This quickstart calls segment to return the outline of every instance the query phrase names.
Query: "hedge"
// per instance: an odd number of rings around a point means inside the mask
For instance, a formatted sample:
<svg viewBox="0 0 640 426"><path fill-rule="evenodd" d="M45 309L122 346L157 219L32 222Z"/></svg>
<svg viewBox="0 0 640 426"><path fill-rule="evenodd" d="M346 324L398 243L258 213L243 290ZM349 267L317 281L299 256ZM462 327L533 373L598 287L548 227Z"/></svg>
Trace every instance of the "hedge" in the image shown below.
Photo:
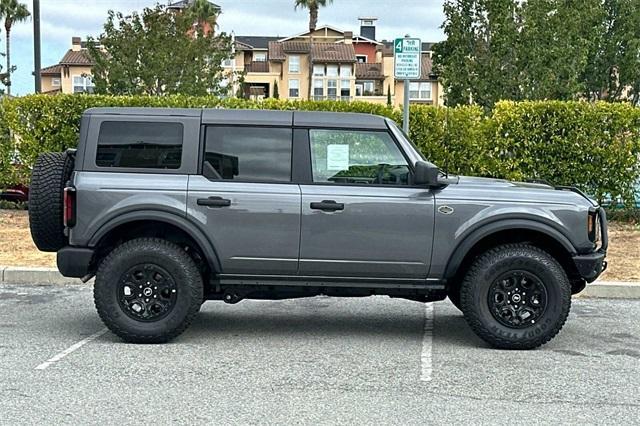
<svg viewBox="0 0 640 426"><path fill-rule="evenodd" d="M481 108L472 106L448 108L414 105L410 111L410 137L428 159L451 173L476 175L521 180L531 179L546 180L558 185L575 185L600 200L610 197L631 204L635 196L634 187L640 179L640 109L626 104L544 101L530 102L499 102L488 116ZM387 116L400 123L401 112L383 105L361 102L299 101L272 99L257 102L248 100L177 96L157 97L121 97L86 95L33 95L19 98L5 99L0 106L0 130L5 126L12 130L18 141L20 160L30 167L39 152L60 151L76 145L80 115L89 107L109 106L198 107L301 110L316 110L369 113ZM17 168L10 165L11 150L4 146L0 151L0 167L4 184L28 180L28 167Z"/></svg>

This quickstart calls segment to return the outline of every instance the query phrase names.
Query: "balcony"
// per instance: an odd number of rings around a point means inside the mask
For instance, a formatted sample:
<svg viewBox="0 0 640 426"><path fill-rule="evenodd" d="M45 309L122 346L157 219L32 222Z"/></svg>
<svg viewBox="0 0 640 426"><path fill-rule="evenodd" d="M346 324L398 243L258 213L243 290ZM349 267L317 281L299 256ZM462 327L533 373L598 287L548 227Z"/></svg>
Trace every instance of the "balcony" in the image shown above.
<svg viewBox="0 0 640 426"><path fill-rule="evenodd" d="M265 61L253 61L244 65L244 71L247 73L268 73L269 71L269 63Z"/></svg>
<svg viewBox="0 0 640 426"><path fill-rule="evenodd" d="M350 96L336 96L338 95L330 96L324 96L312 95L311 99L315 101L329 100L334 101L341 101L348 102L354 99Z"/></svg>

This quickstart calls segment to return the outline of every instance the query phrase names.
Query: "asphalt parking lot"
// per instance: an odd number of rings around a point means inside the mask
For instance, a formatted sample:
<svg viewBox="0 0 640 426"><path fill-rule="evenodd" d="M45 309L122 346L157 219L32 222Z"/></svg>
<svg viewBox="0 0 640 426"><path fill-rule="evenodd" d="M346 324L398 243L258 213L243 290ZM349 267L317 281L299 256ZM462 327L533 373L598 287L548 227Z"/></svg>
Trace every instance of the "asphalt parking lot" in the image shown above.
<svg viewBox="0 0 640 426"><path fill-rule="evenodd" d="M568 423L634 423L640 420L640 301L574 300L571 316L560 335L538 351L501 351L490 349L469 330L459 312L447 301L426 306L418 303L379 297L360 299L315 298L273 302L245 301L233 306L217 302L206 302L195 324L182 336L168 345L126 345L104 329L94 310L90 286L4 286L0 287L0 424L180 423L185 424L310 423L325 424L348 423L422 424L429 422L509 423L513 424Z"/></svg>

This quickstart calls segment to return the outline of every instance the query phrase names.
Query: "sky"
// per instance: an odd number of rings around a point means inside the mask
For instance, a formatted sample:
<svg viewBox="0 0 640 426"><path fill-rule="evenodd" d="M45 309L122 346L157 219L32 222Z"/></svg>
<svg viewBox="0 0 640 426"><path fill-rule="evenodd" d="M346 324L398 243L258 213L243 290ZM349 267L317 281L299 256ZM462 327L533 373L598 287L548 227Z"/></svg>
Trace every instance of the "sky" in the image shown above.
<svg viewBox="0 0 640 426"><path fill-rule="evenodd" d="M332 4L320 10L318 26L326 24L344 30L351 30L358 35L360 15L378 17L377 39L391 39L409 34L425 41L440 41L444 37L440 27L443 20L442 0L334 0ZM84 39L89 35L98 36L101 32L109 9L126 13L155 5L158 0L40 0L41 24L42 67L57 64L70 47L71 37L79 36ZM233 30L236 35L252 35L287 36L300 33L308 29L308 11L293 9L294 0L212 0L223 8L219 20L220 30L229 33ZM29 21L14 25L11 38L12 63L18 67L12 77L12 95L21 95L32 93L34 89L33 75L33 22ZM4 27L0 25L0 53L5 51L5 36ZM31 10L33 0L21 0ZM3 64L3 71L6 66L4 58L0 58ZM167 4L167 0L159 0L163 4Z"/></svg>

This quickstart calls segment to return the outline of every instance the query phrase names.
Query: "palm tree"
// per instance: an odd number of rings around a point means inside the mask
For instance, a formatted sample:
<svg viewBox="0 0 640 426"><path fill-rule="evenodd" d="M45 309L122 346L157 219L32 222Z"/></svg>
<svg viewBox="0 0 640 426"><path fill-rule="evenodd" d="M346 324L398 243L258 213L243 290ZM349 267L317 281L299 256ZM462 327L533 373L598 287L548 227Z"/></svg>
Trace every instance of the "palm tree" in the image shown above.
<svg viewBox="0 0 640 426"><path fill-rule="evenodd" d="M295 0L295 9L301 8L305 8L309 10L309 29L312 33L316 28L318 20L318 12L320 7L324 7L331 3L334 0Z"/></svg>
<svg viewBox="0 0 640 426"><path fill-rule="evenodd" d="M194 0L189 6L188 12L190 17L194 19L195 23L199 26L202 26L205 35L214 30L217 25L217 18L220 13L220 9L207 0Z"/></svg>
<svg viewBox="0 0 640 426"><path fill-rule="evenodd" d="M26 5L18 2L18 0L0 0L0 19L4 19L4 24L6 32L6 62L7 66L5 83L7 88L7 94L11 95L11 74L13 70L11 67L10 46L10 37L11 29L14 23L26 21L30 15Z"/></svg>

